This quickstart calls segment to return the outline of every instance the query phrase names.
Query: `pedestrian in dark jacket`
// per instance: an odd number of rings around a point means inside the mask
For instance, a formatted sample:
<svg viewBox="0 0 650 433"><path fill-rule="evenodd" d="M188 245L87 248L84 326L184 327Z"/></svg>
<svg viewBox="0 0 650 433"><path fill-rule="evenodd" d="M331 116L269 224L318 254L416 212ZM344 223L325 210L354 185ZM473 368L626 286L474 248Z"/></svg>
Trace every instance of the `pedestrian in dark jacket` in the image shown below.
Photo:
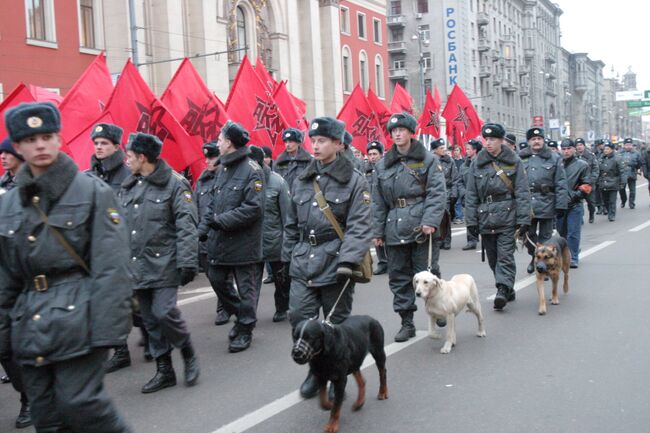
<svg viewBox="0 0 650 433"><path fill-rule="evenodd" d="M586 148L585 142L583 138L578 138L575 140L576 148L576 152L575 157L586 162L589 167L589 183L592 187L591 193L587 196L585 200L587 204L589 213L589 223L593 223L596 209L595 201L596 203L596 188L595 188L599 173L598 159L590 150Z"/></svg>
<svg viewBox="0 0 650 433"><path fill-rule="evenodd" d="M561 146L563 157L563 162L567 181L569 200L567 214L557 219L556 224L557 229L560 235L567 240L568 245L571 252L571 261L570 265L573 269L578 267L582 224L584 215L583 200L586 199L591 191L590 178L590 167L585 161L581 160L576 157L576 146L572 139L565 139L561 142Z"/></svg>
<svg viewBox="0 0 650 433"><path fill-rule="evenodd" d="M413 315L417 308L412 280L415 274L431 266L431 272L440 276L439 257L439 243L432 238L440 227L446 205L446 190L443 170L437 157L426 150L423 144L414 139L416 124L415 118L407 113L398 113L391 116L387 128L394 142L393 146L376 166L377 174L373 192L373 235L375 247L387 246L389 285L393 295L393 309L401 317L401 327L394 339L399 342L407 340L415 336L415 326L413 322Z"/></svg>
<svg viewBox="0 0 650 433"><path fill-rule="evenodd" d="M50 103L19 104L5 114L7 130L16 150L26 161L16 176L16 187L0 197L0 359L14 358L20 365L22 384L31 406L31 415L37 431L130 432L129 428L118 413L103 387L104 367L109 348L124 344L130 328L130 298L132 285L128 277L126 228L112 190L93 176L80 172L72 160L60 150L60 112Z"/></svg>
<svg viewBox="0 0 650 433"><path fill-rule="evenodd" d="M465 212L467 229L476 235L480 233L482 245L486 253L489 265L495 277L497 291L494 301L494 308L501 311L508 302L515 300L514 282L516 274L516 266L514 258L516 232L524 236L528 231L531 219L531 209L528 182L522 162L516 154L504 142L505 130L501 124L488 123L483 126L482 134L487 144L472 163L467 177L466 204Z"/></svg>
<svg viewBox="0 0 650 433"><path fill-rule="evenodd" d="M13 147L9 138L6 138L0 145L0 162L5 172L0 178L0 195L15 187L15 177L17 173L24 161L21 155L17 153Z"/></svg>
<svg viewBox="0 0 650 433"><path fill-rule="evenodd" d="M615 152L615 145L608 140L604 145L601 157L599 159L599 174L598 185L603 203L603 213L607 215L610 222L615 221L616 213L616 193L622 189L626 183L627 177L624 164Z"/></svg>
<svg viewBox="0 0 650 433"><path fill-rule="evenodd" d="M329 117L320 117L312 120L309 131L315 158L294 182L292 201L285 228L282 257L284 262L291 262L290 270L291 280L289 316L293 328L302 320L317 317L321 309L325 318L331 314L330 321L337 324L346 319L351 311L355 284L352 278L359 273L359 266L370 247L370 212L371 198L367 182L362 174L354 169L352 162L343 155L344 147L342 143L345 123ZM316 184L345 235L341 240L319 204L316 195ZM310 372L300 388L301 395L307 398L315 396L318 389L318 381Z"/></svg>
<svg viewBox="0 0 650 433"><path fill-rule="evenodd" d="M294 128L289 128L283 131L282 137L285 147L285 151L280 154L273 165L273 170L284 178L292 192L293 182L298 175L303 171L313 158L307 151L302 148L302 144L304 139L304 135L302 131Z"/></svg>
<svg viewBox="0 0 650 433"><path fill-rule="evenodd" d="M471 165L474 160L483 147L481 142L477 140L469 140L465 147L466 151L466 157L464 162L459 171L460 180L459 181L458 188L462 195L463 199L463 205L465 208L465 199L467 186L469 179L469 174ZM467 244L461 249L465 251L476 249L479 240L478 236L470 230L466 230Z"/></svg>
<svg viewBox="0 0 650 433"><path fill-rule="evenodd" d="M192 386L197 382L200 371L190 334L177 306L177 288L192 281L198 269L197 244L197 210L193 200L191 188L186 179L176 172L160 157L162 143L156 136L140 133L130 135L126 149L128 165L132 173L123 183L119 194L130 235L131 260L129 270L133 280L144 323L149 335L150 351L156 361L156 375L142 387L142 393L152 393L176 384L176 376L172 364L171 353L174 347L180 348L185 368L184 375L186 386Z"/></svg>
<svg viewBox="0 0 650 433"><path fill-rule="evenodd" d="M384 147L379 141L374 141L367 144L367 152L368 160L365 164L365 175L370 187L371 196L373 186L376 182L376 165L383 157L384 151ZM375 275L381 275L387 273L387 257L385 244L379 247L376 247L377 265L373 273Z"/></svg>
<svg viewBox="0 0 650 433"><path fill-rule="evenodd" d="M459 174L455 162L446 152L444 139L439 139L431 142L431 148L434 154L438 157L440 165L442 166L446 189L447 194L446 199L446 206L447 212L451 213L458 198L458 190ZM444 250L449 250L451 247L451 230L448 230L443 240L442 238L440 248Z"/></svg>
<svg viewBox="0 0 650 433"><path fill-rule="evenodd" d="M618 155L625 167L625 184L620 191L621 203L621 208L625 207L628 196L626 191L626 187L629 188L629 205L630 209L635 209L636 187L637 173L642 167L641 155L634 148L632 138L626 138L624 141L623 148Z"/></svg>
<svg viewBox="0 0 650 433"><path fill-rule="evenodd" d="M208 240L208 276L212 285L228 314L233 314L237 317L236 322L229 334L229 351L234 353L246 350L251 344L253 330L257 321L256 311L261 287L263 267L262 242L262 233L264 206L264 179L262 167L250 158L250 152L246 145L249 140L249 133L239 124L229 121L222 129L219 138L220 162L222 166L215 181L208 209L201 223L199 232L202 240ZM231 272L234 276L240 297L233 296L231 292L225 289L227 277Z"/></svg>
<svg viewBox="0 0 650 433"><path fill-rule="evenodd" d="M534 271L534 262L535 242L544 243L551 237L555 218L563 218L568 206L568 193L566 179L561 157L544 143L544 130L540 128L531 128L527 132L529 147L521 151L519 155L526 171L530 189L531 203L533 214L528 235L530 239L526 244L531 258L527 271L531 275Z"/></svg>

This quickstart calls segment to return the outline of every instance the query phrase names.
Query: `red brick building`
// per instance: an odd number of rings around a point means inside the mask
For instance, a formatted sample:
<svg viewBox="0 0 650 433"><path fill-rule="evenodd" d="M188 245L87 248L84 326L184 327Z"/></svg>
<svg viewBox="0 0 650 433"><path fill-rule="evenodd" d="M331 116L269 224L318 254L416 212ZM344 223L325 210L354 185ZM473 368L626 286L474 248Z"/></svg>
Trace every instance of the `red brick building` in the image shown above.
<svg viewBox="0 0 650 433"><path fill-rule="evenodd" d="M103 47L102 8L104 0L66 0L62 1L48 0L4 0L0 18L0 100L4 99L20 82L42 86L64 96L89 64Z"/></svg>
<svg viewBox="0 0 650 433"><path fill-rule="evenodd" d="M389 100L388 79L387 75L388 65L386 24L386 8L385 1L371 0L340 0L340 16L342 80L344 95L344 100L346 100L358 82L366 92L370 87L380 99Z"/></svg>

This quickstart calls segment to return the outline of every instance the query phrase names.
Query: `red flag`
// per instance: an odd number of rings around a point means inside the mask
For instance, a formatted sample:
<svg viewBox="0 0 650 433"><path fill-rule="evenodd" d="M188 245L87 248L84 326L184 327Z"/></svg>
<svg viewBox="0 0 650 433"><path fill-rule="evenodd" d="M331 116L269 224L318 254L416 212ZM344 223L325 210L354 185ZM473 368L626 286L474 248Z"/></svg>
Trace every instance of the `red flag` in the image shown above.
<svg viewBox="0 0 650 433"><path fill-rule="evenodd" d="M346 123L346 129L353 135L353 146L365 154L367 150L367 144L371 141L378 141L385 145L385 141L381 126L379 124L376 114L371 108L365 95L358 83L338 114L337 118Z"/></svg>
<svg viewBox="0 0 650 433"><path fill-rule="evenodd" d="M110 73L106 65L105 55L101 52L88 67L64 98L59 107L62 119L62 130L61 134L67 144L92 122L101 115L113 90L113 85Z"/></svg>
<svg viewBox="0 0 650 433"><path fill-rule="evenodd" d="M301 111L301 107L297 106L293 97L286 87L286 82L282 81L277 87L274 93L273 97L282 116L286 119L288 127L296 128L304 132L304 139L303 146L309 153L313 153L310 140L307 133L308 123L304 116L305 116L305 112Z"/></svg>
<svg viewBox="0 0 650 433"><path fill-rule="evenodd" d="M59 107L63 100L63 98L59 95L42 87L37 86L29 84L29 89L36 101L41 102L50 102Z"/></svg>
<svg viewBox="0 0 650 433"><path fill-rule="evenodd" d="M378 98L371 88L368 88L368 94L367 99L370 106L376 115L377 119L385 137L385 143L392 143L391 137L387 129L388 121L391 115L390 111L386 107L384 103Z"/></svg>
<svg viewBox="0 0 650 433"><path fill-rule="evenodd" d="M282 131L287 127L287 123L278 108L271 93L259 78L245 55L238 71L226 104L226 109L231 119L242 124L249 132L251 139L251 144L262 146L270 146L273 150L273 158L277 157L285 148L281 138Z"/></svg>
<svg viewBox="0 0 650 433"><path fill-rule="evenodd" d="M435 89L435 96L432 97L431 92L427 90L425 102L422 113L418 121L418 129L423 134L433 135L436 139L440 137L440 114L441 102L437 87Z"/></svg>
<svg viewBox="0 0 650 433"><path fill-rule="evenodd" d="M5 99L0 105L0 141L5 139L8 134L5 125L5 114L6 110L21 103L27 103L36 102L36 99L25 84L20 83Z"/></svg>
<svg viewBox="0 0 650 433"><path fill-rule="evenodd" d="M275 91L278 84L266 68L262 61L259 55L256 60L255 71L262 82L271 92Z"/></svg>
<svg viewBox="0 0 650 433"><path fill-rule="evenodd" d="M456 123L448 124L449 125L446 130L447 140L450 146L451 147L455 146L459 146L463 155L465 155L465 148L466 134L458 127Z"/></svg>
<svg viewBox="0 0 650 433"><path fill-rule="evenodd" d="M452 123L458 130L462 131L464 137L472 137L480 135L482 123L474 107L459 86L455 85L451 93L448 98L446 105L441 116L446 119L448 127Z"/></svg>
<svg viewBox="0 0 650 433"><path fill-rule="evenodd" d="M391 113L407 112L413 115L413 101L411 95L398 83L396 83L394 90L390 108Z"/></svg>

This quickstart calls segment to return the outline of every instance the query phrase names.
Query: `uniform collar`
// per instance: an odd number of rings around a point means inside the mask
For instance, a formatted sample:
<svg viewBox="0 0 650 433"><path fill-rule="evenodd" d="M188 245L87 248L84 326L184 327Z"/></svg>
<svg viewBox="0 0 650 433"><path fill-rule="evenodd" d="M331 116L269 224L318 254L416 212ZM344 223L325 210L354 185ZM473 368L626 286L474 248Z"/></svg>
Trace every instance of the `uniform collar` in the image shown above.
<svg viewBox="0 0 650 433"><path fill-rule="evenodd" d="M354 167L351 161L343 155L339 153L335 161L328 165L324 173L319 166L319 162L314 158L299 176L300 180L309 180L319 174L325 174L331 177L338 182L342 184L347 184L351 179Z"/></svg>
<svg viewBox="0 0 650 433"><path fill-rule="evenodd" d="M15 180L23 206L29 205L32 197L38 196L45 201L44 205L46 212L56 203L65 192L72 182L78 172L78 168L74 161L63 152L59 152L58 157L46 171L35 179L27 163L23 164L15 176Z"/></svg>
<svg viewBox="0 0 650 433"><path fill-rule="evenodd" d="M148 176L141 178L145 181L157 186L162 186L166 185L171 177L172 173L172 169L163 159L159 159L153 172ZM122 184L122 187L129 189L134 186L140 177L132 174L126 178Z"/></svg>
<svg viewBox="0 0 650 433"><path fill-rule="evenodd" d="M495 157L490 154L485 148L481 150L476 157L478 167L482 167L493 162L502 162L509 165L513 165L516 164L518 158L514 151L504 144L501 148L500 154Z"/></svg>
<svg viewBox="0 0 650 433"><path fill-rule="evenodd" d="M119 148L114 154L106 158L101 160L97 159L94 154L91 158L91 166L94 170L95 167L100 167L102 171L109 172L114 170L118 168L124 164L125 156L124 152Z"/></svg>
<svg viewBox="0 0 650 433"><path fill-rule="evenodd" d="M291 157L286 151L282 152L276 161L276 164L292 161L303 161L308 162L312 160L312 156L305 150L300 146L297 151L295 157Z"/></svg>
<svg viewBox="0 0 650 433"><path fill-rule="evenodd" d="M405 155L401 154L398 150L396 145L393 145L389 151L385 153L384 160L384 166L388 168L395 164L399 161L403 159L410 159L418 161L424 161L426 156L427 152L422 143L417 140L413 139L411 141L411 145L407 154Z"/></svg>
<svg viewBox="0 0 650 433"><path fill-rule="evenodd" d="M250 150L245 146L238 149L231 153L224 155L220 155L220 163L227 167L236 164L242 160L250 155Z"/></svg>

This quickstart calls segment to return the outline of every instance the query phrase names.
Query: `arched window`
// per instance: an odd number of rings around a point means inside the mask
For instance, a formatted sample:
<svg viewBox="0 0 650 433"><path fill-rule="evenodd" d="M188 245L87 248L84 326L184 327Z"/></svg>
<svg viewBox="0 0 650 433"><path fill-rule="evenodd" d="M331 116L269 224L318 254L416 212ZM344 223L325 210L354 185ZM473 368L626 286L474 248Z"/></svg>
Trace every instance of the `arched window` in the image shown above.
<svg viewBox="0 0 650 433"><path fill-rule="evenodd" d="M343 78L343 90L346 92L352 92L352 80L353 82L352 74L352 66L351 53L349 47L343 45L342 52L342 56Z"/></svg>
<svg viewBox="0 0 650 433"><path fill-rule="evenodd" d="M383 98L385 97L384 80L384 68L382 59L380 55L375 56L375 79L376 93L378 97Z"/></svg>
<svg viewBox="0 0 650 433"><path fill-rule="evenodd" d="M369 82L368 75L368 61L366 53L362 50L359 54L359 81L361 88L365 91L367 91Z"/></svg>
<svg viewBox="0 0 650 433"><path fill-rule="evenodd" d="M237 48L241 50L237 52L237 58L241 61L248 50L245 50L248 44L247 35L247 25L246 21L245 12L241 6L237 6L236 10L237 22Z"/></svg>

